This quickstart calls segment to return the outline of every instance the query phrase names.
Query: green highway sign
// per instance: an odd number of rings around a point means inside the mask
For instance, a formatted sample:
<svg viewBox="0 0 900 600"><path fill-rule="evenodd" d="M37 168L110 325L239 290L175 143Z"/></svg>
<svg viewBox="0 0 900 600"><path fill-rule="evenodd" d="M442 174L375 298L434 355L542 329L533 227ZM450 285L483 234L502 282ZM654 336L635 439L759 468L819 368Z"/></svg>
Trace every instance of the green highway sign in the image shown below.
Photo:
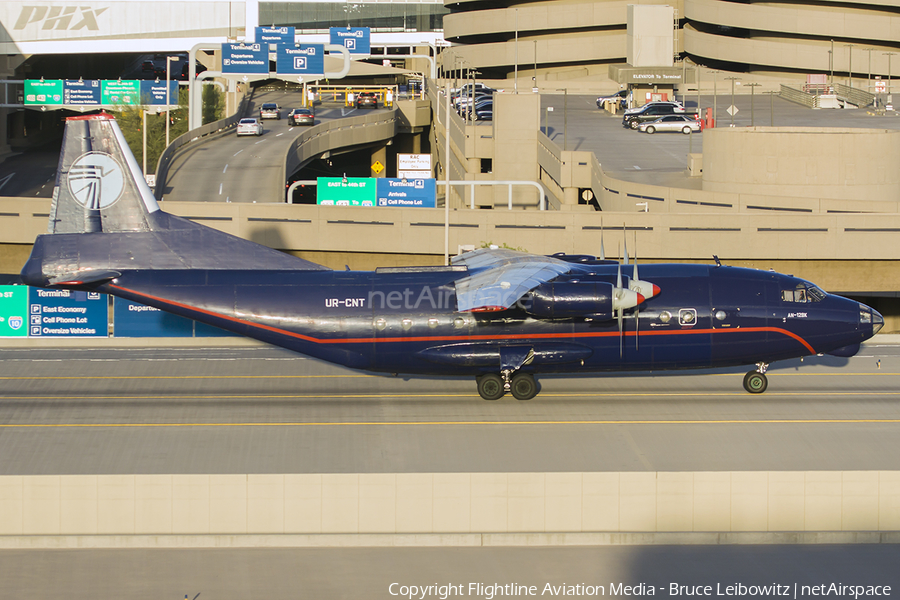
<svg viewBox="0 0 900 600"><path fill-rule="evenodd" d="M31 105L63 105L63 80L26 80L24 83L24 103L26 106Z"/></svg>
<svg viewBox="0 0 900 600"><path fill-rule="evenodd" d="M366 206L376 207L376 180L372 178L363 178L319 177L317 181L317 205Z"/></svg>
<svg viewBox="0 0 900 600"><path fill-rule="evenodd" d="M139 80L103 80L101 83L101 104L108 106L124 105L129 106L137 106L141 105L141 88Z"/></svg>
<svg viewBox="0 0 900 600"><path fill-rule="evenodd" d="M16 286L0 286L0 337L26 337L28 333L28 287L23 285Z"/></svg>

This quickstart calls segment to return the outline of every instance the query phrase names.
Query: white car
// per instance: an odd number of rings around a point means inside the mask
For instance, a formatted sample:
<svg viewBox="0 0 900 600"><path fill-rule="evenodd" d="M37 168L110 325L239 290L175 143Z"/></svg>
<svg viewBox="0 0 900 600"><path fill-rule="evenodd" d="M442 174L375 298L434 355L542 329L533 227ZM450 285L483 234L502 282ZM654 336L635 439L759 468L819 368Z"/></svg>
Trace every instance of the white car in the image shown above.
<svg viewBox="0 0 900 600"><path fill-rule="evenodd" d="M263 127L261 122L255 118L244 118L239 121L237 128L237 136L250 135L261 136L263 133Z"/></svg>
<svg viewBox="0 0 900 600"><path fill-rule="evenodd" d="M701 125L700 121L687 115L667 115L652 121L641 123L637 128L642 132L650 134L657 132L681 132L685 134L701 131Z"/></svg>

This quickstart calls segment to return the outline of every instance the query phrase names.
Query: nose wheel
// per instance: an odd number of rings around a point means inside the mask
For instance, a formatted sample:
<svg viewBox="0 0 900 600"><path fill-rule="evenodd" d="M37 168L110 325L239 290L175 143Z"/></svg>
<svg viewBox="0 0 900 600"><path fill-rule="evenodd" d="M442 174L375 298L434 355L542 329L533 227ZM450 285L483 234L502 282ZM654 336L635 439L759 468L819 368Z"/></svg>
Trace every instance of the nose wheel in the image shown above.
<svg viewBox="0 0 900 600"><path fill-rule="evenodd" d="M765 392L768 384L766 375L765 374L768 365L764 363L757 364L757 370L748 372L743 379L743 387L748 393L759 394Z"/></svg>

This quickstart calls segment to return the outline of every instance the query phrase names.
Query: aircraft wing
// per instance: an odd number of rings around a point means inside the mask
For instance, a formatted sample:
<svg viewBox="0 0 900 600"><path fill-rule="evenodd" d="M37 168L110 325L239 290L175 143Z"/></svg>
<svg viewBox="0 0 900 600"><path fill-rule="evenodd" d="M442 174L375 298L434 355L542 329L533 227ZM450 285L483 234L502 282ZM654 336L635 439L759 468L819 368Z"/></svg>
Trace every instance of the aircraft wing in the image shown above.
<svg viewBox="0 0 900 600"><path fill-rule="evenodd" d="M536 255L504 249L481 249L454 257L451 261L453 265L465 265L471 274L456 281L456 297L459 311L473 311L502 310L511 307L524 295L536 287L555 278L559 275L571 271L572 264L551 257Z"/></svg>

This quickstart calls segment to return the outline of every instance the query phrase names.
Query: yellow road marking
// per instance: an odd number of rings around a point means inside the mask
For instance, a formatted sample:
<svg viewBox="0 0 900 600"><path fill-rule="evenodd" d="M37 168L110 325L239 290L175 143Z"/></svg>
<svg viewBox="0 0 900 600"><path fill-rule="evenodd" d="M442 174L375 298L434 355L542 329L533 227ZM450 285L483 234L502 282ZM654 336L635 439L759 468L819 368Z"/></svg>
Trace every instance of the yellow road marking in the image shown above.
<svg viewBox="0 0 900 600"><path fill-rule="evenodd" d="M64 423L50 424L0 424L0 428L113 428L168 427L172 428L187 427L300 427L323 426L421 426L524 425L711 425L736 424L900 424L900 419L734 419L732 420L603 420L509 421L391 421L329 422L250 422L228 423L150 423L68 424Z"/></svg>

